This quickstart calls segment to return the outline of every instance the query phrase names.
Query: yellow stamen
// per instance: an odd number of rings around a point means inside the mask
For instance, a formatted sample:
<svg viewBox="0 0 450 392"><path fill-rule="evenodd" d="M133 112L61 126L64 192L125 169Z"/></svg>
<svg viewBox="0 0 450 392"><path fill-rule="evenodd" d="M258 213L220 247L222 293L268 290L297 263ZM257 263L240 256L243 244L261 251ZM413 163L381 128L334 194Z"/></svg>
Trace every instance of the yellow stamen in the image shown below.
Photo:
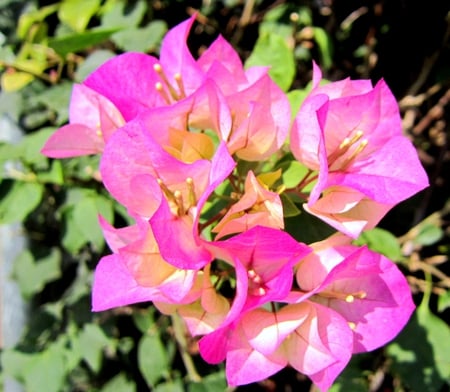
<svg viewBox="0 0 450 392"><path fill-rule="evenodd" d="M185 214L185 209L184 209L182 193L178 190L176 190L173 194L175 200L178 207L178 215L180 216Z"/></svg>
<svg viewBox="0 0 450 392"><path fill-rule="evenodd" d="M348 322L348 324L351 330L355 330L356 328L356 324L353 322Z"/></svg>
<svg viewBox="0 0 450 392"><path fill-rule="evenodd" d="M348 137L344 138L338 148L328 156L328 164L330 168L339 158L343 157L349 151L351 147L355 146L354 150L353 150L349 156L345 158L341 164L339 164L339 170L344 170L356 157L358 155L364 150L368 143L368 139L360 140L364 135L364 131L359 130L354 133L352 137Z"/></svg>
<svg viewBox="0 0 450 392"><path fill-rule="evenodd" d="M356 157L358 155L363 151L368 144L368 140L366 138L364 141L363 139L360 143L350 156L346 158L341 167L341 170L345 169Z"/></svg>
<svg viewBox="0 0 450 392"><path fill-rule="evenodd" d="M173 193L172 192L164 183L159 177L157 180L158 184L163 192L167 199L173 199L174 197Z"/></svg>
<svg viewBox="0 0 450 392"><path fill-rule="evenodd" d="M179 89L180 95L179 93L180 98L185 98L186 96L186 95L183 82L182 79L182 77L180 73L176 73L174 76L174 78L176 82Z"/></svg>
<svg viewBox="0 0 450 392"><path fill-rule="evenodd" d="M164 89L164 88L161 82L157 82L155 85L155 88L160 94L166 102L167 104L171 104L170 98Z"/></svg>
<svg viewBox="0 0 450 392"><path fill-rule="evenodd" d="M188 186L189 202L190 206L194 206L197 205L197 201L195 193L195 189L193 179L190 177L189 176L186 180L187 188Z"/></svg>
<svg viewBox="0 0 450 392"><path fill-rule="evenodd" d="M263 287L259 287L256 292L258 296L262 296L266 294L267 291Z"/></svg>
<svg viewBox="0 0 450 392"><path fill-rule="evenodd" d="M357 299L363 299L367 296L366 292L362 290L354 293L342 293L334 291L323 291L318 294L320 296L325 298L336 299L342 300L348 303L352 303Z"/></svg>
<svg viewBox="0 0 450 392"><path fill-rule="evenodd" d="M156 63L153 67L155 72L160 76L164 83L167 87L172 97L176 101L180 99L180 97L173 87L169 82L165 74L161 65Z"/></svg>

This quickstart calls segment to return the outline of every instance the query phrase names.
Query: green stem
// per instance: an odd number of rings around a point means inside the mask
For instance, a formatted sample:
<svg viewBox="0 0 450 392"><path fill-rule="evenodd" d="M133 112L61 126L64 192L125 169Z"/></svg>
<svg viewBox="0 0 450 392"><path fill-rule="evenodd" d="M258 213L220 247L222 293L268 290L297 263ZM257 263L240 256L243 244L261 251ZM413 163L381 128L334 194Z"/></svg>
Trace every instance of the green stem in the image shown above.
<svg viewBox="0 0 450 392"><path fill-rule="evenodd" d="M188 351L187 346L186 332L186 328L184 324L180 318L178 314L171 315L172 324L176 341L177 341L182 360L186 369L189 379L194 382L201 382L201 377L198 373L195 367L193 360Z"/></svg>

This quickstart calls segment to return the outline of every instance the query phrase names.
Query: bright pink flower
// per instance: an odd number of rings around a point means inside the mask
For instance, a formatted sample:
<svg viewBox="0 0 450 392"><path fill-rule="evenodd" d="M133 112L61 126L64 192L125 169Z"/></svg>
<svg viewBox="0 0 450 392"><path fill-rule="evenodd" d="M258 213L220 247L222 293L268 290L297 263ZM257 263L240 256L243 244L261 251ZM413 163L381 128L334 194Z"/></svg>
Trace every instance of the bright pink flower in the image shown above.
<svg viewBox="0 0 450 392"><path fill-rule="evenodd" d="M271 79L268 75L264 75L245 89L227 97L227 101L233 114L233 127L227 144L231 153L235 153L239 158L250 161L259 161L268 157L282 147L288 134L291 124L290 106L285 94Z"/></svg>
<svg viewBox="0 0 450 392"><path fill-rule="evenodd" d="M105 186L115 199L128 208L130 212L147 218L151 217L159 206L164 195L163 189L167 189L172 192L179 191L183 200L183 208L187 210L191 199L199 200L207 187L212 162L206 159L201 159L191 163L182 162L167 152L151 135L146 126L137 119L128 123L113 135L105 149L101 160L100 169Z"/></svg>
<svg viewBox="0 0 450 392"><path fill-rule="evenodd" d="M232 325L205 336L199 341L200 353L208 362L217 363L224 359L226 360L226 374L228 383L233 386L247 384L268 378L289 364L300 372L309 376L322 391L326 391L347 364L351 356L353 335L344 318L332 310L309 301L298 304L289 304L276 310L254 309L246 313Z"/></svg>
<svg viewBox="0 0 450 392"><path fill-rule="evenodd" d="M64 126L57 130L49 139L42 150L43 154L49 157L56 158L63 158L100 153L102 152L105 144L113 132L118 128L124 124L124 120L118 109L105 97L93 90L83 85L75 84L73 87L69 112L70 124Z"/></svg>
<svg viewBox="0 0 450 392"><path fill-rule="evenodd" d="M92 300L94 311L98 311L145 301L154 301L175 304L189 303L194 301L201 295L201 277L196 271L178 269L164 261L160 254L158 246L147 222L139 219L137 225L119 229L115 229L102 218L100 221L106 237L115 254L103 257L97 265L94 277Z"/></svg>
<svg viewBox="0 0 450 392"><path fill-rule="evenodd" d="M200 299L194 303L177 307L178 312L185 322L192 336L205 335L222 329L227 326L239 317L247 299L248 284L247 275L247 271L242 264L236 263L235 269L236 287L235 297L231 300L223 296L212 284L210 276L211 265L207 265L203 271L203 285Z"/></svg>
<svg viewBox="0 0 450 392"><path fill-rule="evenodd" d="M216 147L210 135L205 132L206 129L216 135L215 139L224 140L228 139L231 131L232 121L230 109L222 93L211 80L207 80L204 84L188 97L168 106L153 109L149 110L137 117L136 121L140 122L145 129L165 150L178 159L184 162L189 163L199 159L211 159Z"/></svg>
<svg viewBox="0 0 450 392"><path fill-rule="evenodd" d="M354 353L370 351L384 345L395 337L403 328L409 319L415 307L407 281L396 265L385 257L364 247L359 248L350 244L348 239L341 240L341 236L334 236L327 240L311 245L316 250L298 264L296 275L297 284L305 295L300 295L297 300L302 301L307 297L336 311L346 319L354 334Z"/></svg>
<svg viewBox="0 0 450 392"><path fill-rule="evenodd" d="M252 171L248 171L244 193L237 203L231 206L226 214L212 231L217 233L216 240L227 235L234 234L246 231L258 225L278 229L284 229L283 209L279 195L266 189L262 183L257 179Z"/></svg>
<svg viewBox="0 0 450 392"><path fill-rule="evenodd" d="M416 150L409 140L402 134L401 121L396 100L385 83L381 81L373 88L368 80L352 81L348 79L320 86L321 73L318 67L314 64L313 89L304 102L295 120L291 136L291 149L296 158L313 171L318 171L318 178L310 196L307 207L308 211L350 236L357 237L362 230L374 227L390 208L426 187L428 183L427 177L418 159ZM357 224L351 225L350 220L358 220ZM332 195L337 191L338 195Z"/></svg>
<svg viewBox="0 0 450 392"><path fill-rule="evenodd" d="M216 241L211 244L213 254L218 258L226 261L235 267L240 264L247 270L248 289L247 300L244 309L249 309L271 301L282 301L289 293L292 287L293 271L293 265L297 263L311 251L309 247L296 241L287 232L263 226L257 226L224 241Z"/></svg>
<svg viewBox="0 0 450 392"><path fill-rule="evenodd" d="M171 166L161 162L161 169L167 170L168 177L182 178L186 185L188 177L192 179L192 188L188 187L188 192L195 192L196 198L187 195L179 200L187 200L188 205L178 209L174 209L170 197L162 198L160 206L149 220L156 239L160 247L162 255L166 261L181 269L200 269L210 262L214 257L201 239L198 230L199 221L202 208L211 194L229 175L235 167L235 163L224 144L220 144L211 162L207 161L199 161L189 166L175 163ZM197 183L195 170L190 177L188 169L194 165L207 162L207 176ZM167 181L161 176L163 172L159 170L160 178L174 196L177 189L183 190L179 186L181 179L175 188L171 186L171 181Z"/></svg>
<svg viewBox="0 0 450 392"><path fill-rule="evenodd" d="M289 295L293 281L293 265L297 263L311 251L307 246L296 241L288 234L282 231L267 227L257 226L249 230L223 241L216 241L208 244L208 247L217 259L224 261L234 267L236 274L236 293L233 304L233 310L222 323L219 329L204 337L202 345L206 351L202 351L202 356L209 362L217 363L225 359L226 353L226 343L211 346L208 342L218 339L227 342L226 331L229 325L234 322L244 313L272 301L282 301Z"/></svg>

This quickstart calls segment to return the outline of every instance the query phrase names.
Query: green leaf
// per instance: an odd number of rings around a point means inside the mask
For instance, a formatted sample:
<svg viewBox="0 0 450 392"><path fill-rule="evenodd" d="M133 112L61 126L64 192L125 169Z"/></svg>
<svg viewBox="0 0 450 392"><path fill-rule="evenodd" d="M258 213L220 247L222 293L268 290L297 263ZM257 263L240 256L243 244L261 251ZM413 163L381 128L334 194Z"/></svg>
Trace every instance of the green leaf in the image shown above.
<svg viewBox="0 0 450 392"><path fill-rule="evenodd" d="M164 35L167 30L167 26L165 22L161 21L153 21L143 28L136 28L136 27L125 29L114 34L111 39L119 48L125 51L150 52L155 51L160 44Z"/></svg>
<svg viewBox="0 0 450 392"><path fill-rule="evenodd" d="M432 313L429 308L427 303L422 302L417 311L418 321L420 325L426 329L427 333L427 339L433 349L434 357L436 368L443 379L447 381L450 386L450 326L441 319Z"/></svg>
<svg viewBox="0 0 450 392"><path fill-rule="evenodd" d="M297 216L301 214L301 211L291 199L289 196L284 193L283 193L279 195L282 202L283 210L283 215L285 218L289 218Z"/></svg>
<svg viewBox="0 0 450 392"><path fill-rule="evenodd" d="M259 24L259 34L274 34L274 33L283 37L290 40L293 35L294 31L294 27L289 17L290 13L293 11L293 7L288 4L281 4L277 6L270 9L265 13L263 21Z"/></svg>
<svg viewBox="0 0 450 392"><path fill-rule="evenodd" d="M43 185L33 182L28 182L14 181L8 190L8 182L2 182L0 185L0 224L23 221L28 214L36 208L42 199L43 189Z"/></svg>
<svg viewBox="0 0 450 392"><path fill-rule="evenodd" d="M50 169L49 171L41 172L36 173L38 178L39 182L44 183L50 183L59 185L63 185L64 183L64 178L63 174L62 165L60 161L58 160L54 160L51 164Z"/></svg>
<svg viewBox="0 0 450 392"><path fill-rule="evenodd" d="M387 348L387 353L393 360L392 368L395 373L399 374L405 384L416 391L437 392L441 390L442 386L450 380L450 359L448 355L450 351L450 327L442 320L436 316L428 309L428 305L423 303L416 312L401 334L397 337L394 343L390 344Z"/></svg>
<svg viewBox="0 0 450 392"><path fill-rule="evenodd" d="M40 292L45 287L46 283L53 281L61 276L61 270L60 266L61 262L61 253L57 248L53 248L51 253L46 257L35 261L31 252L27 250L22 252L17 258L14 263L13 270L13 276L18 283L23 296L28 298L35 294Z"/></svg>
<svg viewBox="0 0 450 392"><path fill-rule="evenodd" d="M86 79L88 75L109 59L115 56L115 53L109 50L95 50L93 53L89 54L83 62L77 69L75 75L75 81L79 83Z"/></svg>
<svg viewBox="0 0 450 392"><path fill-rule="evenodd" d="M280 168L282 169L282 181L286 188L288 189L296 187L308 172L309 169L298 161L292 160L293 161L283 162L281 164L277 165L277 169Z"/></svg>
<svg viewBox="0 0 450 392"><path fill-rule="evenodd" d="M78 343L81 356L87 363L94 373L98 373L101 368L103 356L103 353L108 346L111 346L112 341L110 341L103 331L98 325L90 323L91 324L85 324L78 337Z"/></svg>
<svg viewBox="0 0 450 392"><path fill-rule="evenodd" d="M307 244L323 240L335 232L335 230L319 219L308 213L303 211L300 215L290 218L285 219L285 230L299 241Z"/></svg>
<svg viewBox="0 0 450 392"><path fill-rule="evenodd" d="M225 373L222 371L210 374L207 376L202 378L201 383L192 382L188 384L188 392L222 392L226 390L227 384L225 378Z"/></svg>
<svg viewBox="0 0 450 392"><path fill-rule="evenodd" d="M388 231L380 228L374 228L374 229L364 232L361 235L355 242L356 245L363 245L365 244L371 249L386 256L388 258L393 261L400 261L402 258L402 253L400 245L395 236Z"/></svg>
<svg viewBox="0 0 450 392"><path fill-rule="evenodd" d="M92 283L92 272L89 270L84 261L80 261L78 264L76 277L72 284L69 287L64 294L63 298L66 305L73 305L77 302L82 298L90 295L91 291Z"/></svg>
<svg viewBox="0 0 450 392"><path fill-rule="evenodd" d="M92 243L97 250L101 250L102 246L104 242L103 235L98 222L98 214L99 212L97 206L96 199L92 197L88 197L83 199L75 205L73 212L73 223L83 235L86 240Z"/></svg>
<svg viewBox="0 0 450 392"><path fill-rule="evenodd" d="M99 0L63 0L60 5L58 16L60 20L72 28L75 32L83 32L86 28L89 22L99 9L101 1Z"/></svg>
<svg viewBox="0 0 450 392"><path fill-rule="evenodd" d="M30 83L35 79L35 76L29 73L19 71L11 70L7 72L4 72L1 76L1 89L6 92L12 92L17 91L21 89Z"/></svg>
<svg viewBox="0 0 450 392"><path fill-rule="evenodd" d="M133 321L135 325L143 334L147 333L154 324L154 309L155 308L151 307L145 310L140 310L138 313L137 311L132 314Z"/></svg>
<svg viewBox="0 0 450 392"><path fill-rule="evenodd" d="M122 0L117 1L111 1L105 5L102 12L101 23L102 27L109 28L124 28L137 27L141 22L148 7L145 1L140 0L135 3L130 10L130 6L129 2ZM125 9L127 6L127 12Z"/></svg>
<svg viewBox="0 0 450 392"><path fill-rule="evenodd" d="M20 17L18 23L17 32L18 38L25 39L28 32L32 26L36 23L42 22L46 17L57 11L59 4L51 4L53 5L43 6L39 7L39 9L24 13Z"/></svg>
<svg viewBox="0 0 450 392"><path fill-rule="evenodd" d="M36 391L57 392L62 391L66 383L65 381L66 375L65 358L67 351L65 347L66 342L66 338L60 338L49 346L46 350L38 353L29 354L14 350L7 350L2 353L1 360L1 365L5 374L9 375L21 382L25 384L24 390L32 392Z"/></svg>
<svg viewBox="0 0 450 392"><path fill-rule="evenodd" d="M438 312L442 312L447 309L450 308L450 290L448 290L443 294L438 296Z"/></svg>
<svg viewBox="0 0 450 392"><path fill-rule="evenodd" d="M61 125L68 121L69 106L73 83L66 81L46 89L38 95L34 95L30 100L30 103L37 106L38 104L43 105L52 111L54 119L53 120L56 125Z"/></svg>
<svg viewBox="0 0 450 392"><path fill-rule="evenodd" d="M310 82L306 88L302 89L300 89L292 90L287 93L287 97L290 103L291 109L292 118L296 118L295 117L299 110L303 102L308 95L311 89L312 84Z"/></svg>
<svg viewBox="0 0 450 392"><path fill-rule="evenodd" d="M127 379L125 374L123 373L119 373L119 374L106 383L101 390L101 392L135 392L136 390L136 385L134 382Z"/></svg>
<svg viewBox="0 0 450 392"><path fill-rule="evenodd" d="M138 347L138 362L140 371L149 386L153 388L160 379L166 377L169 371L169 365L167 355L164 347L161 342L160 337L156 334L148 334L143 336L140 341Z"/></svg>
<svg viewBox="0 0 450 392"><path fill-rule="evenodd" d="M36 391L57 392L61 391L65 384L66 373L65 364L65 350L61 340L51 345L47 350L35 355L35 359L27 368L23 369L25 381L25 386L27 391Z"/></svg>
<svg viewBox="0 0 450 392"><path fill-rule="evenodd" d="M24 377L23 369L29 368L35 359L33 355L28 353L24 353L13 349L9 349L2 352L0 358L0 362L3 373L4 373L14 378L19 381L24 382Z"/></svg>
<svg viewBox="0 0 450 392"><path fill-rule="evenodd" d="M66 36L50 39L48 45L60 55L64 57L68 54L80 51L88 48L98 44L105 41L113 34L118 31L117 27L112 29L92 29L82 33L66 35Z"/></svg>
<svg viewBox="0 0 450 392"><path fill-rule="evenodd" d="M48 139L55 131L55 128L46 127L39 130L30 134L25 136L20 143L22 148L22 158L24 162L44 168L48 168L48 158L41 154L41 150Z"/></svg>
<svg viewBox="0 0 450 392"><path fill-rule="evenodd" d="M295 62L292 49L288 46L285 40L282 36L275 34L263 34L265 35L260 35L251 54L245 64L246 69L251 66L270 66L269 74L275 82L282 90L287 91L293 82L295 75Z"/></svg>
<svg viewBox="0 0 450 392"><path fill-rule="evenodd" d="M328 392L345 392L349 391L354 392L367 392L369 389L365 378L361 369L362 368L361 359L365 357L364 355L353 356L350 362L336 380L331 387Z"/></svg>
<svg viewBox="0 0 450 392"><path fill-rule="evenodd" d="M184 388L183 383L180 379L175 379L177 380L165 382L157 385L153 390L155 392L184 392Z"/></svg>
<svg viewBox="0 0 450 392"><path fill-rule="evenodd" d="M5 126L18 128L17 124L19 123L21 114L24 109L23 100L23 95L18 92L12 92L0 91L0 121L2 128ZM6 116L3 115L6 114Z"/></svg>
<svg viewBox="0 0 450 392"><path fill-rule="evenodd" d="M420 230L418 234L414 239L415 243L425 246L432 245L441 240L444 234L442 228L432 223L424 223L420 226Z"/></svg>
<svg viewBox="0 0 450 392"><path fill-rule="evenodd" d="M105 219L111 222L113 219L113 204L110 199L89 189L77 188L71 188L68 193L68 199L65 205L61 210L64 214L66 224L66 228L63 239L63 244L69 252L75 254L86 244L90 242L95 251L100 252L104 246L104 238L98 220L98 214L102 215Z"/></svg>
<svg viewBox="0 0 450 392"><path fill-rule="evenodd" d="M322 28L318 27L313 27L314 34L314 38L318 46L320 54L321 60L321 65L323 69L328 70L332 66L333 60L333 51L332 42L330 37L326 31Z"/></svg>
<svg viewBox="0 0 450 392"><path fill-rule="evenodd" d="M65 229L62 240L62 244L66 250L70 253L74 255L78 253L83 246L89 241L86 237L82 229L77 226L74 222L74 213L73 208L70 208L65 211Z"/></svg>

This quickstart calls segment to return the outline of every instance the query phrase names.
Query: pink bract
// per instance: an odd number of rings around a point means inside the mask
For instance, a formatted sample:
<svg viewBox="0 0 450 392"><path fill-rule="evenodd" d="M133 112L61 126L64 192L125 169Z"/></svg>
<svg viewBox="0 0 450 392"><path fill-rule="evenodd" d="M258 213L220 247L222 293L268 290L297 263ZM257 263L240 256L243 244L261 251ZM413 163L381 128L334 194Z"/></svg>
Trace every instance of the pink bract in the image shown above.
<svg viewBox="0 0 450 392"><path fill-rule="evenodd" d="M394 263L382 255L372 251L365 247L359 248L350 244L339 243L339 239L333 238L311 246L317 250L309 255L299 264L296 274L297 283L301 290L307 293L307 297L336 311L344 317L352 328L354 335L354 353L370 351L384 345L395 337L405 326L415 308L408 283L401 272ZM300 300L306 298L301 295Z"/></svg>
<svg viewBox="0 0 450 392"><path fill-rule="evenodd" d="M258 225L278 229L284 229L283 211L282 204L279 195L266 189L258 180L252 171L249 171L246 180L244 193L237 203L231 206L226 214L212 231L217 233L216 240L227 235L244 232Z"/></svg>
<svg viewBox="0 0 450 392"><path fill-rule="evenodd" d="M57 130L48 140L42 150L43 154L49 157L56 158L63 158L100 153L103 151L105 144L115 130L124 124L124 120L118 109L105 97L93 90L83 85L75 84L73 87L69 112L70 123Z"/></svg>
<svg viewBox="0 0 450 392"><path fill-rule="evenodd" d="M345 80L320 86L321 73L318 67L314 64L313 89L304 102L295 119L291 135L291 150L296 158L310 169L318 172L317 182L312 191L307 205L308 211L325 220L337 229L352 237L357 237L362 230L374 227L386 213L393 206L425 188L428 184L428 180L413 145L402 133L401 120L395 98L382 79L373 89L370 82L362 80L357 81ZM360 223L352 226L343 224L350 216L352 220L357 216ZM337 189L341 191L340 196L334 198L332 192ZM353 212L360 202L364 202L364 207Z"/></svg>

